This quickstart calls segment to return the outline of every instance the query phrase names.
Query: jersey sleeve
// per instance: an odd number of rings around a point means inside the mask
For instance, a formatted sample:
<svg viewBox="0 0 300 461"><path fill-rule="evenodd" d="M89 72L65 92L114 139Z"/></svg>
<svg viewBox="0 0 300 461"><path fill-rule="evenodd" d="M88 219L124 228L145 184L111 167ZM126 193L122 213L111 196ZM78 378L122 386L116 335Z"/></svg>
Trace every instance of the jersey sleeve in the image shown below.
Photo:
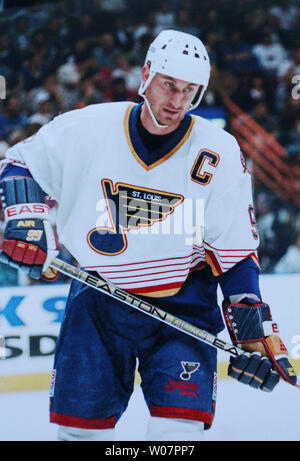
<svg viewBox="0 0 300 461"><path fill-rule="evenodd" d="M227 271L246 258L251 258L258 266L257 248L259 244L259 238L256 225L252 192L251 176L247 168L238 144L232 136L230 141L224 150L219 162L217 170L214 175L211 190L205 208L205 220L204 224L205 232L203 245L206 253L206 260L210 266L214 275L217 276Z"/></svg>
<svg viewBox="0 0 300 461"><path fill-rule="evenodd" d="M47 194L59 202L66 158L67 154L73 147L75 151L74 140L74 122L68 114L63 114L42 127L37 133L13 146L7 152L3 164L9 164L21 167L29 171L33 178Z"/></svg>

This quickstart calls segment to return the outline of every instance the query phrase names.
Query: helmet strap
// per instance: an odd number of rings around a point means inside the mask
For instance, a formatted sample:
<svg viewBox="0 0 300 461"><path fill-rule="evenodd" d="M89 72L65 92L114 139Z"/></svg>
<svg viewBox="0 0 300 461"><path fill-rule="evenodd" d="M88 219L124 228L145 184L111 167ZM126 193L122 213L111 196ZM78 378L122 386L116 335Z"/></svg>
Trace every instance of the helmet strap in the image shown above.
<svg viewBox="0 0 300 461"><path fill-rule="evenodd" d="M203 97L206 88L202 85L201 85L197 93L197 94L191 104L191 106L189 110L195 109L200 103Z"/></svg>
<svg viewBox="0 0 300 461"><path fill-rule="evenodd" d="M146 104L152 120L155 125L159 128L165 128L169 126L167 125L163 125L159 123L154 115L149 102L146 96L146 90L150 84L155 75L155 73L151 73L153 74L150 74L146 82L142 84L139 90L139 94L144 100Z"/></svg>
<svg viewBox="0 0 300 461"><path fill-rule="evenodd" d="M142 96L143 97L146 104L151 117L154 124L159 128L165 128L169 126L167 125L163 125L159 123L154 115L149 102L144 93Z"/></svg>

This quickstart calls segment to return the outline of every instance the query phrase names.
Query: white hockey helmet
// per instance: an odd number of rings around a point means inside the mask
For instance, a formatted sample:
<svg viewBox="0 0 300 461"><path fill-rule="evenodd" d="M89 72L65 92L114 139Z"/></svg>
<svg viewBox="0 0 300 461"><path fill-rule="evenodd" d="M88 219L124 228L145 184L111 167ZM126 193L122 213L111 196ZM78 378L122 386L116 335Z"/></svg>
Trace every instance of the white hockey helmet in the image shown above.
<svg viewBox="0 0 300 461"><path fill-rule="evenodd" d="M155 39L150 46L146 56L145 63L150 67L150 73L149 77L146 81L141 83L138 94L145 98L145 92L155 75L158 73L189 82L200 85L200 90L191 105L190 109L197 107L201 100L208 85L210 74L210 63L208 54L201 40L194 36L180 31L172 30L163 30Z"/></svg>

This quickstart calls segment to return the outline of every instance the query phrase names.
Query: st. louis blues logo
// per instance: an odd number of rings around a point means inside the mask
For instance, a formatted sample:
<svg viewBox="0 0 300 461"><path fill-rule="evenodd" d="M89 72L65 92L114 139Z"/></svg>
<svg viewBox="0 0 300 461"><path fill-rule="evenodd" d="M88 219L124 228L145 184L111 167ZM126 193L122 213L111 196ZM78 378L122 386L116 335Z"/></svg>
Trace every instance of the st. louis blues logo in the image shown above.
<svg viewBox="0 0 300 461"><path fill-rule="evenodd" d="M91 248L98 253L110 256L117 255L125 251L127 247L127 240L126 233L132 229L151 226L156 222L165 220L169 215L173 213L176 206L183 202L184 198L182 195L165 192L158 190L136 186L119 182L114 185L110 179L103 179L101 182L106 205L107 214L109 215L110 226L99 226L91 230L87 236L88 243Z"/></svg>
<svg viewBox="0 0 300 461"><path fill-rule="evenodd" d="M182 365L184 371L180 374L180 378L183 380L188 380L191 378L191 374L198 370L200 363L198 362L193 362L181 361L181 365Z"/></svg>

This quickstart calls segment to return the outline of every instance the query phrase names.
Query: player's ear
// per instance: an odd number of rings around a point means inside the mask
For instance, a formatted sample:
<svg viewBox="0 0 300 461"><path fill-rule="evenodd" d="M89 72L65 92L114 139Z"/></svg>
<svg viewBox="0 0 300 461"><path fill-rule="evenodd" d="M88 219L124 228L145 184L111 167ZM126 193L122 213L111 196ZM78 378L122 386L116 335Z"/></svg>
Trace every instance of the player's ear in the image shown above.
<svg viewBox="0 0 300 461"><path fill-rule="evenodd" d="M142 79L143 83L145 83L149 77L150 73L150 69L148 65L146 63L142 68Z"/></svg>

